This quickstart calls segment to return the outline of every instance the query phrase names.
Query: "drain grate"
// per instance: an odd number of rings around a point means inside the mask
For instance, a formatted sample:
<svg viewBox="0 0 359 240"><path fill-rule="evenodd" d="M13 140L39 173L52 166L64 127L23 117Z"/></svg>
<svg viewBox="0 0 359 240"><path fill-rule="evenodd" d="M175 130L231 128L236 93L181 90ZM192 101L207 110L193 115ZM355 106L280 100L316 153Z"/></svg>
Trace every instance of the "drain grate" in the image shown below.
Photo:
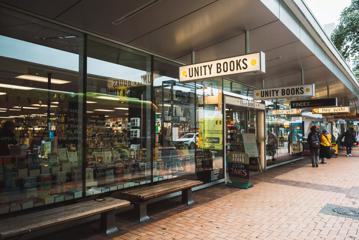
<svg viewBox="0 0 359 240"><path fill-rule="evenodd" d="M359 219L359 208L354 208L350 207L342 206L331 204L327 204L321 209L320 213L327 214L325 215L339 216L354 219Z"/></svg>
<svg viewBox="0 0 359 240"><path fill-rule="evenodd" d="M353 209L346 207L336 207L338 208L333 208L332 211L341 215L348 216L348 217L352 217L359 218L359 209Z"/></svg>

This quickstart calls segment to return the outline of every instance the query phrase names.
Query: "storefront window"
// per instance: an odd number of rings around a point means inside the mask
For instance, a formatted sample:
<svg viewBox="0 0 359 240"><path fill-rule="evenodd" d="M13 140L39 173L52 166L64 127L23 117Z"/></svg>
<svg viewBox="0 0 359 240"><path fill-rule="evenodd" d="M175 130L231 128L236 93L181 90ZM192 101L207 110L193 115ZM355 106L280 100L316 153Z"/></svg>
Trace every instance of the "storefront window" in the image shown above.
<svg viewBox="0 0 359 240"><path fill-rule="evenodd" d="M178 66L159 60L155 60L154 65L154 82L155 106L156 110L155 117L155 143L154 166L154 181L159 181L176 177L194 175L195 171L195 163L194 158L198 135L196 131L195 118L195 83L184 84L179 82L178 78Z"/></svg>
<svg viewBox="0 0 359 240"><path fill-rule="evenodd" d="M199 179L205 182L215 181L223 177L223 110L222 103L223 99L222 92L222 80L209 80L197 83L197 109L196 107L197 115L198 137L198 147L196 151L196 173Z"/></svg>
<svg viewBox="0 0 359 240"><path fill-rule="evenodd" d="M6 10L0 9L0 132L0 214L8 213L82 197L82 126L82 114L81 107L82 103L79 70L79 51L82 41L81 35L77 33L16 14Z"/></svg>
<svg viewBox="0 0 359 240"><path fill-rule="evenodd" d="M86 114L87 118L86 155L86 194L91 195L131 187L151 182L151 92L150 56L125 49L123 47L90 37L87 43L87 95Z"/></svg>
<svg viewBox="0 0 359 240"><path fill-rule="evenodd" d="M290 109L288 105L286 104L276 102L275 104L271 104L267 105L267 115L266 119L267 127L266 152L268 163L269 165L277 162L278 161L283 161L298 157L303 151L303 120L300 109Z"/></svg>

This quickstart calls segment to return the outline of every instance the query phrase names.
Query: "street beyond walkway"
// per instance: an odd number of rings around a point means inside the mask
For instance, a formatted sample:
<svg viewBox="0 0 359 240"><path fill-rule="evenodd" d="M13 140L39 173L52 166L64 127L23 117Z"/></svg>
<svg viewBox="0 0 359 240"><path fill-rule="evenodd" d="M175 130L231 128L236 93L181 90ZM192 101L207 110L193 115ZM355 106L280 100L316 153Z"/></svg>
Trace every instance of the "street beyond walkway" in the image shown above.
<svg viewBox="0 0 359 240"><path fill-rule="evenodd" d="M146 240L150 239L157 240L164 239L168 240L231 239L235 240L248 239L273 239L277 240L284 239L311 239L359 239L359 151L355 151L353 157L348 158L341 156L330 160L327 164L312 169L308 159L274 169L253 178L254 187L247 190L241 190L220 185L196 192L194 196L197 203L191 207L186 207L180 204L180 199L175 199L157 203L152 206L152 220L145 224L134 223L136 218L130 215L118 218L126 227L122 233L112 238L116 240ZM87 232L78 238L99 239L108 239L97 231L90 230L89 226L81 226L75 227L66 233L60 233L56 236L64 240L70 234L74 237L78 232Z"/></svg>

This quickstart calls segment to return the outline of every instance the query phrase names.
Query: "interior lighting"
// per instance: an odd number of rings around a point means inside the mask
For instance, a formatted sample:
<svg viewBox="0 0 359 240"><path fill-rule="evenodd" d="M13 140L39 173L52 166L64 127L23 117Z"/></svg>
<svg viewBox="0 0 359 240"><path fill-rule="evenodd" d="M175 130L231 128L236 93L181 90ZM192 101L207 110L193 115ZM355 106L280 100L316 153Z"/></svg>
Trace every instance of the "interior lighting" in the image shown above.
<svg viewBox="0 0 359 240"><path fill-rule="evenodd" d="M99 96L96 98L106 100L119 101L119 98L118 97L104 96Z"/></svg>
<svg viewBox="0 0 359 240"><path fill-rule="evenodd" d="M129 108L123 107L117 107L113 109L120 110L129 110Z"/></svg>
<svg viewBox="0 0 359 240"><path fill-rule="evenodd" d="M114 112L114 110L110 109L94 109L94 111L101 112Z"/></svg>
<svg viewBox="0 0 359 240"><path fill-rule="evenodd" d="M16 77L18 79L34 81L38 82L42 82L46 83L48 82L48 78L46 77L37 76L33 75L20 75ZM66 84L71 82L69 81L60 79L52 78L51 79L51 84Z"/></svg>
<svg viewBox="0 0 359 240"><path fill-rule="evenodd" d="M86 101L87 104L94 104L98 102L92 101Z"/></svg>
<svg viewBox="0 0 359 240"><path fill-rule="evenodd" d="M0 92L0 97L2 95L6 95L8 93L4 92Z"/></svg>
<svg viewBox="0 0 359 240"><path fill-rule="evenodd" d="M46 108L47 106L47 104L31 104L31 106L39 107L43 107ZM50 105L51 108L56 108L59 106L55 105Z"/></svg>
<svg viewBox="0 0 359 240"><path fill-rule="evenodd" d="M29 87L15 85L7 84L0 84L0 87L5 88L11 89L22 90L33 90L33 88Z"/></svg>

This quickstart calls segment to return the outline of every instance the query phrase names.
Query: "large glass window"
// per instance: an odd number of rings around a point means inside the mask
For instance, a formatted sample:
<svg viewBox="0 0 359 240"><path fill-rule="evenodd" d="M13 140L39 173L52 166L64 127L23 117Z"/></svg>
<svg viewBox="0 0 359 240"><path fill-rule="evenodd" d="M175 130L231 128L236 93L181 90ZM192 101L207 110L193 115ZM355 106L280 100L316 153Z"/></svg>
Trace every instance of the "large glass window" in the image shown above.
<svg viewBox="0 0 359 240"><path fill-rule="evenodd" d="M86 189L88 195L117 190L151 182L151 85L150 56L126 49L114 44L90 37L87 42L87 105L86 114L87 118L86 155Z"/></svg>
<svg viewBox="0 0 359 240"><path fill-rule="evenodd" d="M0 214L22 210L82 197L82 131L82 103L79 70L79 54L82 38L78 33L74 32L22 16L16 14L6 10L0 9Z"/></svg>
<svg viewBox="0 0 359 240"><path fill-rule="evenodd" d="M198 147L196 153L196 173L199 179L205 182L215 181L223 177L223 109L222 105L223 101L222 86L222 80L213 79L213 80L204 81L197 83L197 104L196 109L197 113L198 139Z"/></svg>
<svg viewBox="0 0 359 240"><path fill-rule="evenodd" d="M272 102L268 101L267 104L267 110L266 121L267 127L266 150L266 154L268 162L267 164L270 165L279 161L285 161L296 157L302 153L303 149L303 119L301 116L301 109L290 109L289 102L284 100Z"/></svg>
<svg viewBox="0 0 359 240"><path fill-rule="evenodd" d="M154 63L154 88L155 106L156 110L155 115L155 143L154 166L154 182L186 175L187 177L195 174L195 163L194 158L198 135L196 130L195 115L195 83L190 83L184 84L179 82L178 78L178 66L162 61L156 59Z"/></svg>

